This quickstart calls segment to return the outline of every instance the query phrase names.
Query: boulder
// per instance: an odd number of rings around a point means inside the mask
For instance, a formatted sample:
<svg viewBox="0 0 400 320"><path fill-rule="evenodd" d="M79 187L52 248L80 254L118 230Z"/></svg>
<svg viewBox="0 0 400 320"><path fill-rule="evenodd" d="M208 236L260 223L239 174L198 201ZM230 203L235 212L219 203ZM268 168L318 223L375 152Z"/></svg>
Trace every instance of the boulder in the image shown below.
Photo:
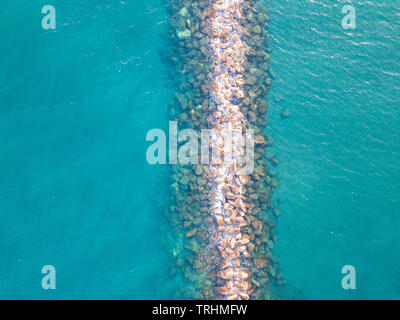
<svg viewBox="0 0 400 320"><path fill-rule="evenodd" d="M188 105L189 104L187 99L184 94L176 93L175 92L175 96L180 105L183 110L187 109Z"/></svg>
<svg viewBox="0 0 400 320"><path fill-rule="evenodd" d="M248 75L246 79L246 84L253 85L257 82L257 78L256 77L252 75Z"/></svg>
<svg viewBox="0 0 400 320"><path fill-rule="evenodd" d="M177 37L181 40L186 40L190 38L191 38L192 32L191 34L191 30L187 29L182 31L177 31Z"/></svg>
<svg viewBox="0 0 400 320"><path fill-rule="evenodd" d="M197 229L195 228L191 230L186 233L186 237L190 238L190 237L194 236L197 232Z"/></svg>
<svg viewBox="0 0 400 320"><path fill-rule="evenodd" d="M179 16L180 15L184 17L187 16L188 12L187 8L186 7L182 8L179 12Z"/></svg>
<svg viewBox="0 0 400 320"><path fill-rule="evenodd" d="M272 178L271 181L271 186L275 188L279 186L280 182L278 176L277 178L276 176Z"/></svg>

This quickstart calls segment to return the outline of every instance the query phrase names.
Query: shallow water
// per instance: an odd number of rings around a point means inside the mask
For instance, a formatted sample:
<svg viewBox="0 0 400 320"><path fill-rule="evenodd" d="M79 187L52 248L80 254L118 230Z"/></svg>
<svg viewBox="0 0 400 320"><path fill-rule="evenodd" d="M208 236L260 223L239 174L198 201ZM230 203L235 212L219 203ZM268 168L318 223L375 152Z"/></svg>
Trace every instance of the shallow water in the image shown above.
<svg viewBox="0 0 400 320"><path fill-rule="evenodd" d="M164 208L168 200L168 171L166 167L152 167L146 163L146 132L153 128L167 129L169 104L174 92L159 54L168 44L165 40L168 17L161 0L104 2L52 1L57 10L57 31L41 30L41 4L23 0L3 2L0 6L0 28L3 32L0 47L0 273L0 298L73 299L169 298L186 283L168 276L173 260L169 225L165 219ZM274 140L273 151L281 162L277 169L281 182L275 198L282 198L277 253L281 260L282 272L296 298L400 298L400 276L398 270L400 259L399 213L400 167L399 63L397 56L400 44L398 9L393 1L378 6L371 2L355 4L358 12L357 29L352 33L341 30L341 4L324 5L320 2L267 1L270 10L272 49L272 66L276 75L269 97L270 134ZM344 291L340 286L341 266L351 264L357 268L357 291ZM41 288L41 267L47 264L55 265L57 272L57 290L46 291ZM286 107L293 113L289 119L282 118L281 113Z"/></svg>

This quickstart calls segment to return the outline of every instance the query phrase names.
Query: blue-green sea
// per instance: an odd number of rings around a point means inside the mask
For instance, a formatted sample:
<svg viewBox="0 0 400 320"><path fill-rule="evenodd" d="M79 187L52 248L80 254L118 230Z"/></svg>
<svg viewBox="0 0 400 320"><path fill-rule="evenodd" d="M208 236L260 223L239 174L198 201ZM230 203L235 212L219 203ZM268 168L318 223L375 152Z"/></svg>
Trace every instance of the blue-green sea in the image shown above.
<svg viewBox="0 0 400 320"><path fill-rule="evenodd" d="M171 44L166 36L169 18L165 0L85 1L52 1L0 0L0 299L163 299L176 298L175 292L185 286L185 281L169 276L174 263L174 235L165 210L170 200L168 166L152 166L146 162L146 133L153 128L168 129L169 108L175 89L161 55ZM267 99L269 120L267 132L274 142L266 157L273 155L280 161L275 170L281 180L273 199L281 212L277 228L278 240L274 250L280 261L281 271L290 288L283 298L312 299L400 299L400 3L396 1L323 1L260 1L270 12L271 65L274 77ZM357 272L357 290L344 290L341 286L341 267L352 264ZM356 7L357 29L343 30L341 8L349 3ZM48 3L56 8L57 25L55 30L43 30L41 8ZM56 290L44 290L41 285L43 265L53 265L56 269ZM284 110L290 111L290 118L281 117Z"/></svg>

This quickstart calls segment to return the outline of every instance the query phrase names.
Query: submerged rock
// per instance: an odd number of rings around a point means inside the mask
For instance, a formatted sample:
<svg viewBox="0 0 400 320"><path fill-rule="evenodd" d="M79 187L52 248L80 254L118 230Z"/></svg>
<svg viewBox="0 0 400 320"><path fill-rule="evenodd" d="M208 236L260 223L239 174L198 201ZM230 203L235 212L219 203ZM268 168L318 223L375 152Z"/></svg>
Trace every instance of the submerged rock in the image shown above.
<svg viewBox="0 0 400 320"><path fill-rule="evenodd" d="M186 7L182 8L181 11L179 11L179 14L184 17L188 14L188 11Z"/></svg>
<svg viewBox="0 0 400 320"><path fill-rule="evenodd" d="M281 116L285 118L289 118L291 115L291 114L290 110L286 109L282 112Z"/></svg>
<svg viewBox="0 0 400 320"><path fill-rule="evenodd" d="M186 233L186 237L188 237L188 238L193 236L197 233L197 229L195 228L191 230Z"/></svg>
<svg viewBox="0 0 400 320"><path fill-rule="evenodd" d="M258 34L262 32L262 30L260 26L259 25L255 25L252 30L253 30L253 32Z"/></svg>
<svg viewBox="0 0 400 320"><path fill-rule="evenodd" d="M278 187L280 183L279 178L275 176L275 177L272 178L271 183L272 187L276 188L277 187Z"/></svg>
<svg viewBox="0 0 400 320"><path fill-rule="evenodd" d="M262 268L268 265L268 261L264 258L257 258L259 259L254 259L253 261L256 266L256 267L261 268Z"/></svg>
<svg viewBox="0 0 400 320"><path fill-rule="evenodd" d="M252 75L248 75L246 79L246 83L250 85L253 85L257 82L257 78L256 77Z"/></svg>
<svg viewBox="0 0 400 320"><path fill-rule="evenodd" d="M201 175L203 173L203 169L201 165L197 165L195 171L196 175Z"/></svg>
<svg viewBox="0 0 400 320"><path fill-rule="evenodd" d="M185 110L188 106L188 101L184 94L176 93L175 92L175 96L179 103L182 109Z"/></svg>
<svg viewBox="0 0 400 320"><path fill-rule="evenodd" d="M186 40L190 38L191 38L192 32L191 34L191 30L187 29L183 31L177 31L177 37L181 40Z"/></svg>
<svg viewBox="0 0 400 320"><path fill-rule="evenodd" d="M268 142L263 135L256 135L254 139L255 144L269 145L268 144Z"/></svg>

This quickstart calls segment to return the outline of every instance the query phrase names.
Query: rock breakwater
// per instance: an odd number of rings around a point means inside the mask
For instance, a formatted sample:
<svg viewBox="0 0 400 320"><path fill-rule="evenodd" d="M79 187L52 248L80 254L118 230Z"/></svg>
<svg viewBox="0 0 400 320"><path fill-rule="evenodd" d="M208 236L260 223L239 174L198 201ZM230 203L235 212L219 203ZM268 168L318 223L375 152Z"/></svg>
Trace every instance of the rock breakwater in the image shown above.
<svg viewBox="0 0 400 320"><path fill-rule="evenodd" d="M269 163L264 156L265 151L273 142L262 133L267 123L267 105L264 99L270 87L268 16L265 8L257 2L248 0L223 0L195 1L175 0L168 4L171 17L170 39L174 44L170 52L162 53L165 60L171 67L171 79L178 79L175 84L179 90L175 95L175 100L170 107L171 117L178 121L180 128L211 129L210 148L216 151L219 157L213 157L209 163L200 162L190 165L172 166L171 188L175 201L168 214L177 232L175 256L177 265L170 272L175 275L180 274L193 284L181 289L177 297L205 299L273 299L272 287L285 284L279 270L278 261L271 252L278 237L274 231L278 209L274 208L272 197L273 190L279 186L279 180L271 167L277 163ZM254 146L254 170L249 173L243 171L243 160L247 155L242 140L227 146L226 133L243 133L250 129L255 131L250 137Z"/></svg>

